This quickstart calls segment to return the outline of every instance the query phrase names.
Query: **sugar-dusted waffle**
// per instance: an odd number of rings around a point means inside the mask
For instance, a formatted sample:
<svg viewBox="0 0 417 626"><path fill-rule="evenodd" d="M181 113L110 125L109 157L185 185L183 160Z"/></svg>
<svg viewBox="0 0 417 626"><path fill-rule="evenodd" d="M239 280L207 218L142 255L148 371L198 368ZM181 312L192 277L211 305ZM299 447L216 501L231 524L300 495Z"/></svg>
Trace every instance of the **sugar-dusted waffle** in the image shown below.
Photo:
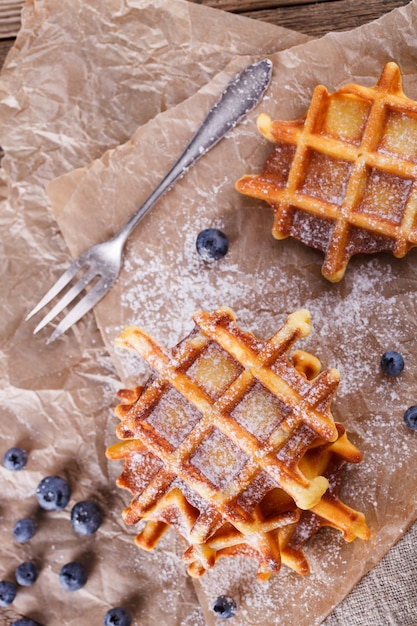
<svg viewBox="0 0 417 626"><path fill-rule="evenodd" d="M324 526L332 527L341 531L346 541L352 541L356 536L366 539L370 535L362 515L348 507L339 500L338 493L344 465L348 462L357 463L362 460L362 455L348 440L343 425L337 424L339 436L336 442L312 447L306 452L301 463L305 474L311 476L317 476L319 472L329 480L329 487L318 504L310 510L298 510L299 516L297 521L280 526L268 536L281 562L301 575L309 574L309 565L302 548L314 534ZM226 522L204 545L191 545L182 558L189 564L189 571L196 577L222 557L248 556L262 562L251 536L244 536ZM272 488L263 499L260 505L265 518L285 501L285 493L279 488ZM258 578L262 580L268 579L272 572L259 570ZM212 562L208 564L206 554L212 552Z"/></svg>
<svg viewBox="0 0 417 626"><path fill-rule="evenodd" d="M276 144L260 175L244 175L235 185L242 194L268 201L274 212L273 234L278 240L291 236L325 253L322 274L333 283L343 278L349 259L357 253L373 253L390 249L396 257L403 257L417 242L417 103L403 94L400 69L392 61L385 66L377 84L372 88L350 83L330 95L323 85L316 86L306 117L293 121L272 121L268 115L262 113L258 119L258 128L265 137Z"/></svg>
<svg viewBox="0 0 417 626"><path fill-rule="evenodd" d="M121 420L116 432L122 441L110 447L107 453L110 459L124 459L125 465L117 484L133 493L133 499L123 513L127 524L146 523L135 541L144 549L152 549L167 529L173 526L190 544L184 555L193 576L199 576L222 556L250 555L258 562L258 577L263 580L279 570L283 561L301 573L306 573L306 565L296 533L297 524L303 519L303 511L311 511L317 526L329 525L340 529L347 540L369 536L363 515L342 504L329 486L338 482L339 469L345 461L358 462L361 454L347 441L342 427L334 423L330 406L339 382L339 372L333 368L320 373L320 362L300 349L289 355L296 340L310 333L310 313L303 309L290 315L281 329L267 342L237 327L233 312L224 306L211 314L199 312L194 315L195 330L171 351L166 351L140 329L131 326L122 332L117 344L138 351L155 371L145 387L121 393L122 403L115 410Z"/></svg>

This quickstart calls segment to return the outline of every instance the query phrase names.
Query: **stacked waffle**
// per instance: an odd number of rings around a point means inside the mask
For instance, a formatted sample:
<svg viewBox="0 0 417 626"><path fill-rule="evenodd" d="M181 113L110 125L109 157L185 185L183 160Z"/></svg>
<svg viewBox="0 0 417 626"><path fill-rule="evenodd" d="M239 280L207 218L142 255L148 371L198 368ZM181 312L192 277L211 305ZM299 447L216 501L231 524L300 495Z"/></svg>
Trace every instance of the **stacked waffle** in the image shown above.
<svg viewBox="0 0 417 626"><path fill-rule="evenodd" d="M330 526L341 531L348 542L357 537L367 539L369 532L364 517L340 501L338 495L342 468L346 462L358 463L362 455L348 440L343 426L334 422L330 407L339 382L339 372L333 369L323 371L317 358L299 349L290 354L296 340L310 333L310 313L303 309L290 315L281 329L269 341L261 340L239 328L231 309L221 307L213 313L199 312L194 315L195 329L171 352L164 349L139 328L126 328L118 339L119 345L136 351L148 362L154 373L144 387L120 392L121 403L115 410L121 421L116 431L121 441L108 448L109 459L124 460L124 469L117 483L132 492L133 498L123 514L127 524L144 523L135 540L143 549L151 550L170 526L178 531L188 544L183 556L191 576L200 576L222 557L247 556L257 560L259 580L266 580L284 564L301 574L308 573L308 564L303 549L305 543L321 526Z"/></svg>
<svg viewBox="0 0 417 626"><path fill-rule="evenodd" d="M261 133L276 145L262 172L258 175L243 176L236 184L237 189L244 194L267 201L274 211L273 235L279 240L291 236L326 253L321 273L333 283L342 279L351 256L360 253L373 253L388 249L398 257L403 257L417 242L417 103L403 94L399 67L391 61L385 67L377 84L370 88L354 84L346 85L330 95L323 85L316 86L306 117L293 121L272 121L265 113L258 117L258 127Z"/></svg>

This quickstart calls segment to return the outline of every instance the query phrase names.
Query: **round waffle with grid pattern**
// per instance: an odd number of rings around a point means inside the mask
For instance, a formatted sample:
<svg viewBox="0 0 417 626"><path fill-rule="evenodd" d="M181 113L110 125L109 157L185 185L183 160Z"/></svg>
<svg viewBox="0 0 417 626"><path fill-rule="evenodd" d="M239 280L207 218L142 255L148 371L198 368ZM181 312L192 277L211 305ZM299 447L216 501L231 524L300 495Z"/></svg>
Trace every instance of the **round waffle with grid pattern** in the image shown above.
<svg viewBox="0 0 417 626"><path fill-rule="evenodd" d="M239 328L232 310L222 306L212 314L202 311L194 315L195 329L173 350L167 351L139 328L127 327L116 342L142 355L154 372L144 388L122 391L116 412L121 421L116 430L121 441L108 448L107 457L126 462L117 484L133 493L133 498L123 514L127 524L145 523L135 542L145 549L151 550L169 527L176 529L189 544L184 557L191 575L199 576L221 557L247 555L258 561L258 579L265 580L285 563L300 573L306 573L308 569L301 544L323 524L340 530L348 542L356 537L367 538L369 533L363 515L340 502L337 495L341 467L347 461L356 463L362 459L359 451L348 442L342 426L334 422L330 406L339 382L339 372L333 369L320 372L320 363L315 357L300 350L290 353L296 341L310 333L310 315L306 309L290 314L281 329L270 340L261 340Z"/></svg>
<svg viewBox="0 0 417 626"><path fill-rule="evenodd" d="M293 121L272 121L268 115L262 113L257 121L260 132L276 145L261 174L243 176L236 184L237 190L246 195L267 201L274 211L273 236L279 240L291 236L312 247L322 250L326 254L321 273L332 282L341 281L351 256L360 253L374 253L388 249L397 257L402 257L417 244L417 103L403 94L400 68L392 61L385 66L378 82L373 88L350 83L330 95L323 85L316 86L306 117Z"/></svg>

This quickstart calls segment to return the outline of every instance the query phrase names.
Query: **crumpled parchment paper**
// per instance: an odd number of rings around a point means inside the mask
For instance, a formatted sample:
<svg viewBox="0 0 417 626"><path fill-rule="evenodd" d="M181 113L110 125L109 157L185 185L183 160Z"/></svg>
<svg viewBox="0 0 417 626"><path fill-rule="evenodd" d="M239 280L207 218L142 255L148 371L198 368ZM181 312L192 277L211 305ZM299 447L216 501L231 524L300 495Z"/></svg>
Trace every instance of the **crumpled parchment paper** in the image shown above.
<svg viewBox="0 0 417 626"><path fill-rule="evenodd" d="M92 0L41 0L26 3L22 17L22 28L0 76L0 144L5 152L0 173L2 279L0 285L2 312L0 363L2 421L0 456L11 446L22 445L29 453L28 466L20 473L10 473L0 465L2 492L0 508L2 553L0 579L14 579L15 568L24 560L34 560L41 572L34 588L20 588L12 606L0 609L0 622L6 624L24 614L43 624L77 625L102 623L104 613L112 606L124 605L133 613L134 623L197 626L205 623L194 589L180 560L175 536L169 535L154 554L144 554L132 547L134 529L126 529L119 515L127 496L114 487L119 468L109 466L104 454L106 446L114 440L113 406L119 382L114 363L98 331L94 315L87 316L61 343L45 347L45 337L32 337L33 326L23 321L28 312L68 263L70 255L50 208L44 186L56 177L85 164L128 139L147 120L192 95L238 54L251 52L254 48L267 53L305 41L307 37L262 23L252 32L252 21L182 1L114 0L98 3ZM42 513L36 505L35 490L41 478L54 473L67 477L73 491L68 507L60 513ZM105 520L97 535L79 538L70 526L70 509L77 501L92 497L104 508ZM85 588L72 595L61 588L57 579L61 566L77 558L88 566L89 579ZM29 544L19 545L12 538L13 523L23 516L34 516L38 528Z"/></svg>
<svg viewBox="0 0 417 626"><path fill-rule="evenodd" d="M207 625L216 623L208 607L219 594L228 593L237 599L240 609L234 624L318 625L352 587L388 550L416 518L416 486L413 473L417 450L415 434L406 428L401 417L407 408L416 403L415 314L415 250L399 261L387 254L352 259L343 282L332 286L320 274L322 255L291 240L276 242L271 237L272 213L266 205L238 196L233 182L244 173L258 172L271 149L256 131L255 118L263 110L273 118L292 119L305 113L315 85L322 82L330 91L349 81L375 84L386 61L394 60L401 66L406 94L417 99L416 29L417 3L413 2L376 22L351 32L334 34L270 55L274 65L274 78L265 100L229 136L199 162L151 211L128 241L121 278L95 312L102 336L125 383L142 382L148 371L137 358L114 349L113 340L125 324L138 324L163 344L171 347L190 330L193 310L226 304L234 309L241 325L263 338L272 335L288 313L303 306L311 309L314 331L301 347L315 353L326 367L338 367L343 378L332 408L336 419L346 424L352 440L364 453L363 465L349 468L341 495L352 507L365 512L372 532L370 541L347 544L333 531L323 532L306 549L312 572L307 579L285 570L266 584L256 583L252 562L224 560L195 584ZM142 126L126 144L106 153L103 158L48 185L48 193L58 222L73 255L116 231L149 193L175 159L228 79L254 57L237 57L200 92ZM195 239L202 227L220 227L229 237L230 249L225 259L215 264L205 264L195 253ZM399 378L389 379L380 372L380 356L388 349L397 349L405 356L406 368Z"/></svg>

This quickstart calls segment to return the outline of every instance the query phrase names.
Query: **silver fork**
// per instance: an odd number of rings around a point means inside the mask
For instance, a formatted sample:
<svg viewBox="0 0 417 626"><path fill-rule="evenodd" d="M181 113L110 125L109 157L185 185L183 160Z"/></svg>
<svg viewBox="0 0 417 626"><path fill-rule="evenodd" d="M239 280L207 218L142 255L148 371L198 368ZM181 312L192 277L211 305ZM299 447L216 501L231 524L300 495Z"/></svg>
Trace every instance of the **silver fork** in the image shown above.
<svg viewBox="0 0 417 626"><path fill-rule="evenodd" d="M264 59L251 64L238 74L226 87L222 95L210 111L180 157L148 198L116 235L106 242L94 245L81 254L63 274L27 316L27 321L53 300L76 276L81 270L85 270L82 276L68 289L34 329L34 335L47 325L79 296L94 279L99 278L96 282L62 319L46 342L51 343L78 321L99 302L110 289L120 273L123 249L128 236L158 199L204 154L211 148L250 111L255 107L267 89L272 73L272 64L270 60Z"/></svg>

